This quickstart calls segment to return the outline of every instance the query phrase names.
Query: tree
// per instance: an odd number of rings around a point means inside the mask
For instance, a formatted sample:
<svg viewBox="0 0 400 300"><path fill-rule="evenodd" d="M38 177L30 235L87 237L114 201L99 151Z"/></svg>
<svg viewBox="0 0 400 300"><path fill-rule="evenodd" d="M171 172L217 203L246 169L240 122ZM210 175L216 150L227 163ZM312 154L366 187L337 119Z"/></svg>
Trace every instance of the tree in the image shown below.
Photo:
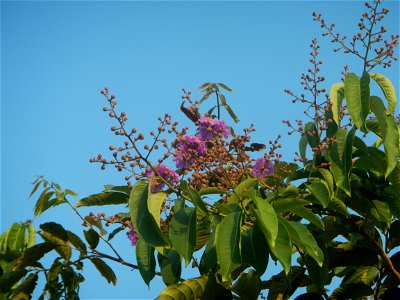
<svg viewBox="0 0 400 300"><path fill-rule="evenodd" d="M300 133L299 150L295 163L281 161L279 138L271 141L268 152L262 155L267 146L250 140L254 127L244 129L244 135L236 134L221 118L221 111L225 109L235 123L239 120L227 102L227 94L233 90L221 83L205 83L199 88L204 96L200 101L192 101L190 92L184 91L181 109L195 128L195 134L189 134L189 127L179 128L168 114L159 119L161 125L150 136L151 143L142 146L145 136L134 129L127 130L127 113L118 113L116 97L106 88L102 91L109 105L102 109L118 124L110 129L125 140L122 146L110 146L111 160L99 155L90 160L100 164L102 169L112 165L119 171L127 171L126 186L107 186L102 192L80 199L75 205L70 199L75 193L41 177L35 181L31 197L40 191L35 207L35 217L56 205L69 204L87 228L81 237L53 221L42 224L38 233L44 242L36 243L35 230L29 222L14 225L2 234L0 243L1 263L0 290L2 297L29 298L40 275L47 280L41 298L78 298L84 263L89 260L108 282L116 285L116 275L105 261L112 260L139 271L147 286L156 275L161 276L167 287L159 295L159 299L233 298L256 299L262 290L268 289L268 299L288 298L300 287L307 286L307 292L296 299L361 299L371 295L376 299L393 299L399 294L399 253L392 250L400 245L399 226L400 206L399 117L393 116L397 102L395 89L387 76L370 72L377 66L390 67L398 41L398 35L384 41L385 28L374 29L388 11L377 1L366 5L367 9L358 25L360 30L347 45L346 38L334 32L334 24L328 25L321 15L314 13L314 18L338 46L335 50L355 55L363 61L363 72L359 76L345 68L342 82L332 85L329 95L324 95L326 89L321 87L324 77L320 75L319 45L315 38L311 44L311 68L301 76L302 85L308 94L297 95L289 90L285 91L297 102L306 103L305 113L311 122L297 121L297 127L287 120L290 131ZM112 237L125 230L136 249L137 266L123 260L112 245ZM103 214L80 215L79 206L120 205L122 212L107 217ZM265 281L261 279L271 258L281 264L282 271ZM199 270L199 277L183 280L181 274L183 260L186 268L190 263ZM50 251L58 255L51 266L43 266L39 260ZM342 283L329 295L325 288L334 277L343 278ZM109 246L110 254L96 250L100 240ZM200 106L210 102L216 101L204 116L200 112ZM376 96L371 82L376 82L386 99ZM105 234L104 225L116 227L110 234ZM174 136L171 142L161 136L166 132ZM156 164L150 161L151 153L160 157ZM167 166L168 162L177 168Z"/></svg>

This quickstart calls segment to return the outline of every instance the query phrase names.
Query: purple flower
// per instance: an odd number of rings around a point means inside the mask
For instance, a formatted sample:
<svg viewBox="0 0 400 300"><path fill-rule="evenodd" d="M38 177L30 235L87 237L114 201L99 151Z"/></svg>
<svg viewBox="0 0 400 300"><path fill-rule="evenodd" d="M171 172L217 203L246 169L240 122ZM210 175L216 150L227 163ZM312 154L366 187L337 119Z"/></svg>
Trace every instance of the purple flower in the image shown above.
<svg viewBox="0 0 400 300"><path fill-rule="evenodd" d="M274 170L274 166L272 162L264 157L257 159L253 167L252 173L255 177L262 178L263 178L268 175L272 174Z"/></svg>
<svg viewBox="0 0 400 300"><path fill-rule="evenodd" d="M207 151L206 147L205 142L201 140L197 137L192 135L186 135L181 139L177 145L176 150L173 155L173 160L176 164L176 168L188 168L194 161L197 155L206 155Z"/></svg>
<svg viewBox="0 0 400 300"><path fill-rule="evenodd" d="M139 238L136 232L133 227L133 225L127 233L127 236L128 238L131 242L132 246L136 246L137 242Z"/></svg>
<svg viewBox="0 0 400 300"><path fill-rule="evenodd" d="M164 165L160 164L160 165L154 167L154 168L159 174L163 179L173 184L179 182L179 175L174 171L170 168ZM154 193L158 192L164 188L166 183L161 180L153 180L151 188L151 192ZM149 178L156 176L159 176L152 170L151 170L146 173L146 177Z"/></svg>
<svg viewBox="0 0 400 300"><path fill-rule="evenodd" d="M224 121L220 120L215 120L209 117L202 117L198 120L199 126L199 135L202 140L209 140L215 137L222 137L226 138L229 137L230 132L230 128Z"/></svg>

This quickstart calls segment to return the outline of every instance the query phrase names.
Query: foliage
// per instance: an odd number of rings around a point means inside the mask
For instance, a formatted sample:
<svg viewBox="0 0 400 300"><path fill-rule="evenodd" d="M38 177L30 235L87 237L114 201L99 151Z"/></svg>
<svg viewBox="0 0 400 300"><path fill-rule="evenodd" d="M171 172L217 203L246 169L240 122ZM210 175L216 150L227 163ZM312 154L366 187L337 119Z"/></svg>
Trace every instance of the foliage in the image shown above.
<svg viewBox="0 0 400 300"><path fill-rule="evenodd" d="M344 39L333 33L334 25L328 26L319 14L313 17L339 45L337 49L361 57L364 66L362 74L345 72L343 81L333 85L325 101L319 101L326 89L319 86L325 79L319 75L321 61L317 59L319 46L315 38L311 45L311 68L302 77L302 83L311 98L286 90L295 100L309 105L305 115L312 120L304 125L300 120L296 129L289 121L284 121L292 130L300 133L299 152L295 163L281 161L279 138L270 142L270 150L256 160L251 153L266 150L266 145L251 142L253 127L244 129L244 135L238 135L221 119L223 107L235 123L238 118L221 92L233 92L223 83L205 83L199 89L204 95L200 101L191 101L191 93L184 90L181 110L199 130L192 136L185 127L180 130L168 114L160 118L159 131L150 133L153 143L144 146L146 153L139 150L139 145L145 138L143 134L126 129L127 113L117 113L115 95L110 96L107 88L102 91L110 106L103 108L119 124L110 130L126 139L122 147L110 146L113 157L110 161L100 155L90 160L105 167L112 164L120 171L127 171L127 186L106 186L104 191L84 198L72 204L70 197L78 197L75 193L41 177L36 178L31 196L40 191L34 210L35 217L57 205L68 204L88 229L83 231L83 238L54 222L42 223L37 233L43 241L36 243L36 232L30 222L13 224L0 238L0 293L3 298L18 299L30 298L40 275L46 280L40 299L78 298L84 262L90 261L108 282L116 285L117 277L106 261L111 260L138 270L147 286L155 276L161 276L167 287L159 294L159 299L205 299L224 298L257 299L262 290L269 290L267 299L289 299L299 288L306 287L306 292L295 299L364 299L369 296L375 299L392 299L399 294L400 272L400 253L395 250L400 244L400 148L399 119L393 116L397 101L395 90L389 78L370 71L378 65L389 66L399 36L392 36L392 42L385 42L386 52L376 49L377 58L368 56L373 44L381 42L385 29L376 32L372 29L388 11L379 9L380 1L365 5L369 9L359 25L361 31L347 46ZM125 262L111 243L113 237L126 229L136 252L137 265ZM118 205L121 212L107 217L102 213L82 216L78 209L82 206L97 206ZM199 278L181 279L183 259L187 268L190 264L199 271ZM272 260L282 265L282 272L263 280L267 267ZM202 117L198 106L215 95L216 103ZM44 267L39 260L50 252L57 257L51 266ZM159 155L159 144L166 149L156 165L151 163L150 155ZM341 284L333 291L326 289L335 277L342 278ZM386 99L376 96L371 82L376 82ZM103 253L97 250L100 241L108 246L111 253ZM164 164L170 157L180 167L173 170ZM160 136L166 131L177 136L170 142ZM364 48L356 50L356 42L363 42ZM116 227L109 234L103 225ZM368 29L363 25L367 19L372 26ZM308 148L312 153L312 159L307 158ZM372 138L377 141L368 146Z"/></svg>

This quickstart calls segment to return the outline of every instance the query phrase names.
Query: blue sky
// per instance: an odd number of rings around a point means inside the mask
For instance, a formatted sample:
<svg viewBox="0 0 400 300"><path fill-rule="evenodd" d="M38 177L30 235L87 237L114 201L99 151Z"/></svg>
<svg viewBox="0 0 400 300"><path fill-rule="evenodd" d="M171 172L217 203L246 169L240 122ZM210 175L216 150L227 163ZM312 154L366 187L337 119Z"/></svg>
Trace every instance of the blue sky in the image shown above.
<svg viewBox="0 0 400 300"><path fill-rule="evenodd" d="M327 79L326 87L340 80L343 66L347 64L353 72L360 74L362 65L350 56L333 54L329 39L321 37L321 30L311 17L313 11L322 12L327 19L336 23L339 31L351 36L357 29L356 23L363 10L363 2L358 1L230 2L35 2L2 1L1 6L1 231L5 230L15 221L22 221L33 217L33 201L28 199L33 175L39 174L77 192L82 197L100 191L104 184L124 184L123 176L112 169L101 171L97 165L89 164L88 159L99 153L108 154L108 145L115 143L116 139L109 130L112 123L101 110L105 103L99 92L105 85L118 97L120 109L128 113L130 125L145 133L157 127L157 116L169 112L175 119L185 121L179 110L181 88L192 90L196 99L201 97L194 90L204 82L223 82L236 91L227 98L241 120L236 130L254 123L257 129L253 139L264 143L280 134L284 135L282 139L284 159L291 160L297 148L298 137L288 137L281 120L303 118L301 106L291 104L291 99L282 92L287 88L301 93L300 74L308 68L309 43L313 37L318 37L321 45L322 73ZM110 287L87 263L86 282L82 285L81 294L83 299L154 298L164 286L157 277L148 290L137 273L117 266L118 288ZM75 231L81 231L79 219L66 207L62 206L43 214L34 224L54 220ZM384 3L392 12L384 22L391 32L399 32L399 1ZM123 235L114 241L127 261L134 262L134 250ZM399 69L397 63L392 69L383 71L399 89ZM279 269L269 268L276 273Z"/></svg>

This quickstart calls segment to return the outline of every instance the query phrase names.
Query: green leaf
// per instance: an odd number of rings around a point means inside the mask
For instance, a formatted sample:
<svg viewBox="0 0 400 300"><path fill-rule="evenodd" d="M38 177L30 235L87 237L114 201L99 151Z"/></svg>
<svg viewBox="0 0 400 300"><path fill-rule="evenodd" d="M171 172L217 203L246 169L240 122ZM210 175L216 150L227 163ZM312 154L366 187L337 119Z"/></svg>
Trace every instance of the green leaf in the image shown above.
<svg viewBox="0 0 400 300"><path fill-rule="evenodd" d="M236 115L228 104L226 104L222 106L226 109L226 110L230 116L234 121L236 123L240 122L239 121L238 117Z"/></svg>
<svg viewBox="0 0 400 300"><path fill-rule="evenodd" d="M129 199L129 195L125 193L117 192L101 192L103 193L95 194L91 195L80 200L76 205L76 207L89 206L99 206L110 205L127 204Z"/></svg>
<svg viewBox="0 0 400 300"><path fill-rule="evenodd" d="M140 238L143 238L145 242L155 247L164 246L168 245L168 243L165 239L157 223L149 212L147 203L148 199L148 181L143 180L138 182L133 186L130 197L129 201L129 205L131 220L136 231L139 234Z"/></svg>
<svg viewBox="0 0 400 300"><path fill-rule="evenodd" d="M388 114L392 114L395 110L397 102L396 93L396 92L390 80L386 77L380 74L370 74L370 76L380 87L386 98L388 102L388 108L387 112Z"/></svg>
<svg viewBox="0 0 400 300"><path fill-rule="evenodd" d="M35 266L42 257L47 253L54 249L56 247L52 244L48 243L40 243L26 249L18 259L15 265L13 266L13 270L22 269L28 266Z"/></svg>
<svg viewBox="0 0 400 300"><path fill-rule="evenodd" d="M31 295L33 292L37 283L38 277L37 273L33 274L31 274L19 285L15 288L11 297L11 299L15 300L20 299L31 299Z"/></svg>
<svg viewBox="0 0 400 300"><path fill-rule="evenodd" d="M52 265L51 266L47 274L47 281L50 282L56 280L58 277L59 273L63 266L63 264L56 259Z"/></svg>
<svg viewBox="0 0 400 300"><path fill-rule="evenodd" d="M323 177L328 186L331 197L334 195L334 179L332 173L327 169L321 168L317 168L317 170Z"/></svg>
<svg viewBox="0 0 400 300"><path fill-rule="evenodd" d="M25 269L19 269L21 270L17 270L8 272L4 272L0 277L0 292L9 292L15 284L19 282L27 273L28 271Z"/></svg>
<svg viewBox="0 0 400 300"><path fill-rule="evenodd" d="M313 122L309 122L305 125L304 129L304 133L307 139L309 145L313 148L318 146L318 143L316 135L317 133L317 129L314 123Z"/></svg>
<svg viewBox="0 0 400 300"><path fill-rule="evenodd" d="M191 279L190 280L186 280L179 284L171 285L164 289L156 299L161 300L196 299L213 299L209 297L205 297L208 288L209 282L208 276L206 275L200 277ZM216 298L219 299L224 299L222 298Z"/></svg>
<svg viewBox="0 0 400 300"><path fill-rule="evenodd" d="M328 206L330 198L330 193L329 188L326 182L321 180L322 181L315 182L307 186L311 193L315 198L317 203L322 205L324 208Z"/></svg>
<svg viewBox="0 0 400 300"><path fill-rule="evenodd" d="M115 236L116 235L120 232L124 230L120 227L119 227L115 229L109 234L109 235L107 239L107 241L108 241L112 240Z"/></svg>
<svg viewBox="0 0 400 300"><path fill-rule="evenodd" d="M156 263L154 255L154 247L153 247L149 245L141 239L139 239L136 245L136 257L139 269L139 271L145 283L149 286L150 282L154 278L155 274Z"/></svg>
<svg viewBox="0 0 400 300"><path fill-rule="evenodd" d="M375 96L371 96L370 99L370 106L371 110L375 115L378 121L379 126L382 131L384 137L385 135L386 137L386 130L387 126L386 121L386 114L387 116L386 108L383 103L383 102L379 97Z"/></svg>
<svg viewBox="0 0 400 300"><path fill-rule="evenodd" d="M242 298L240 299L246 299L250 300L254 299L254 300L258 299L260 293L262 288L262 285L260 277L254 272L255 271L250 269L248 273L242 273L238 279L235 283L232 290Z"/></svg>
<svg viewBox="0 0 400 300"><path fill-rule="evenodd" d="M203 188L197 192L201 196L211 194L227 194L227 191L221 190L219 188L213 187L205 187L207 188Z"/></svg>
<svg viewBox="0 0 400 300"><path fill-rule="evenodd" d="M211 229L212 230L208 240L203 254L201 258L200 263L199 269L201 274L209 273L209 271L213 270L217 262L217 257L215 243L215 234L216 234L215 230L218 224L222 221L222 217L219 215L215 215L212 217L211 226L210 225Z"/></svg>
<svg viewBox="0 0 400 300"><path fill-rule="evenodd" d="M233 90L224 84L222 83L217 83L217 85L230 92L233 92Z"/></svg>
<svg viewBox="0 0 400 300"><path fill-rule="evenodd" d="M301 248L317 262L319 266L323 266L324 256L322 251L319 247L310 231L302 224L292 221L288 221L281 219L283 224L289 233L291 241L295 244L300 248Z"/></svg>
<svg viewBox="0 0 400 300"><path fill-rule="evenodd" d="M337 132L336 138L337 142L333 144L330 150L330 163L331 161L330 169L336 181L337 186L339 187L349 195L350 195L350 187L349 176L352 166L352 147L356 129L355 126L348 132L340 128Z"/></svg>
<svg viewBox="0 0 400 300"><path fill-rule="evenodd" d="M25 245L25 227L17 223L13 223L13 224L8 231L8 234L6 244L6 248L10 249L11 250L22 250Z"/></svg>
<svg viewBox="0 0 400 300"><path fill-rule="evenodd" d="M68 236L66 231L61 225L54 222L46 222L48 223L41 224L40 227L42 231L40 234L45 241L50 243L57 247L55 249L61 256L67 260L71 259L71 249L70 245L68 241Z"/></svg>
<svg viewBox="0 0 400 300"><path fill-rule="evenodd" d="M399 157L400 150L399 149L399 140L400 142L399 129L395 119L392 115L386 116L387 128L387 136L383 138L384 148L385 148L385 152L387 163L387 168L385 174L385 178L393 171L397 164Z"/></svg>
<svg viewBox="0 0 400 300"><path fill-rule="evenodd" d="M307 134L303 133L299 141L299 151L301 159L306 157L306 153L308 142Z"/></svg>
<svg viewBox="0 0 400 300"><path fill-rule="evenodd" d="M50 198L54 195L54 192L50 191L49 193L49 189L51 188L45 188L42 192L37 201L34 208L34 215L35 217L40 215L41 214L50 207L49 202Z"/></svg>
<svg viewBox="0 0 400 300"><path fill-rule="evenodd" d="M188 186L186 181L182 181L181 184L181 189L188 194L191 201L196 207L197 209L197 214L198 212L200 216L204 217L209 215L209 213L205 205L198 192Z"/></svg>
<svg viewBox="0 0 400 300"><path fill-rule="evenodd" d="M183 258L185 258L186 266L187 266L191 259L196 245L196 208L187 207L180 210L175 214L171 220L169 228L169 234L171 242L174 247Z"/></svg>
<svg viewBox="0 0 400 300"><path fill-rule="evenodd" d="M150 213L153 219L155 224L161 229L160 220L160 216L163 204L166 197L166 193L162 192L155 193L151 193L150 188L148 192L147 206L148 210ZM149 188L153 185L152 184L150 179L149 186Z"/></svg>
<svg viewBox="0 0 400 300"><path fill-rule="evenodd" d="M256 271L259 276L261 276L265 273L268 263L269 258L268 245L262 233L257 227L243 231L241 235L241 248L242 262L251 265Z"/></svg>
<svg viewBox="0 0 400 300"><path fill-rule="evenodd" d="M113 271L102 259L98 258L90 258L90 260L103 277L107 280L108 283L113 283L114 287L116 285L117 281L117 279L115 274Z"/></svg>
<svg viewBox="0 0 400 300"><path fill-rule="evenodd" d="M236 186L233 193L229 196L227 202L230 203L237 203L242 200L246 195L249 190L250 189L255 186L255 185L258 181L258 179L256 178L248 178Z"/></svg>
<svg viewBox="0 0 400 300"><path fill-rule="evenodd" d="M295 198L282 198L276 200L271 203L276 213L276 214L280 214L288 212L290 212L294 209L298 208L299 207L303 207L310 204L310 202L303 199Z"/></svg>
<svg viewBox="0 0 400 300"><path fill-rule="evenodd" d="M29 224L27 227L27 234L28 232L27 239L27 246L28 248L34 246L36 242L36 231L33 225Z"/></svg>
<svg viewBox="0 0 400 300"><path fill-rule="evenodd" d="M342 83L337 83L333 85L332 86L330 92L330 101L332 102L332 106L333 120L337 123L335 124L340 125L339 120L340 110L342 102L344 98L344 84Z"/></svg>
<svg viewBox="0 0 400 300"><path fill-rule="evenodd" d="M271 248L275 248L276 239L278 234L278 218L272 205L265 200L256 196L253 198L256 208L251 208L253 214L256 219L258 224L266 239L268 243Z"/></svg>
<svg viewBox="0 0 400 300"><path fill-rule="evenodd" d="M361 79L353 73L349 73L346 77L344 83L344 90L348 109L351 117L358 129L364 132L368 132L365 126L365 121L369 113L369 77L368 73L364 72Z"/></svg>
<svg viewBox="0 0 400 300"><path fill-rule="evenodd" d="M221 267L222 278L222 282L229 281L231 272L233 271L241 265L240 242L241 212L233 212L225 217L218 225L216 229L215 242L218 261Z"/></svg>
<svg viewBox="0 0 400 300"><path fill-rule="evenodd" d="M276 239L275 248L271 250L274 256L278 259L282 266L286 275L289 273L291 268L292 246L290 239L289 234L286 228L283 224L281 220L278 219L278 234Z"/></svg>
<svg viewBox="0 0 400 300"><path fill-rule="evenodd" d="M74 233L70 231L66 230L69 242L79 251L83 254L81 255L86 255L87 253L87 249L86 245L81 239L81 238Z"/></svg>
<svg viewBox="0 0 400 300"><path fill-rule="evenodd" d="M158 260L161 271L161 273L163 281L167 286L173 284L177 283L180 281L181 271L181 259L179 254L176 250L172 250L166 255L168 256L164 256L159 253L158 256Z"/></svg>
<svg viewBox="0 0 400 300"><path fill-rule="evenodd" d="M343 201L335 197L333 197L330 201L328 206L327 207L327 208L339 213L340 213L346 216L346 217L350 217L350 213L348 211L346 206Z"/></svg>
<svg viewBox="0 0 400 300"><path fill-rule="evenodd" d="M97 232L94 229L90 228L89 230L85 230L84 233L85 238L89 245L91 249L95 249L98 246L99 242L99 236Z"/></svg>
<svg viewBox="0 0 400 300"><path fill-rule="evenodd" d="M292 210L292 212L298 216L309 221L309 222L322 229L323 231L324 229L324 224L317 214L316 214L312 211L304 207L299 207Z"/></svg>
<svg viewBox="0 0 400 300"><path fill-rule="evenodd" d="M278 274L273 276L267 281L263 283L263 289L269 289L268 296L267 300L277 300L290 299L291 296L296 290L299 286L303 286L306 279L305 272L305 268L300 267L298 266L294 266L289 274L285 274L283 271Z"/></svg>

